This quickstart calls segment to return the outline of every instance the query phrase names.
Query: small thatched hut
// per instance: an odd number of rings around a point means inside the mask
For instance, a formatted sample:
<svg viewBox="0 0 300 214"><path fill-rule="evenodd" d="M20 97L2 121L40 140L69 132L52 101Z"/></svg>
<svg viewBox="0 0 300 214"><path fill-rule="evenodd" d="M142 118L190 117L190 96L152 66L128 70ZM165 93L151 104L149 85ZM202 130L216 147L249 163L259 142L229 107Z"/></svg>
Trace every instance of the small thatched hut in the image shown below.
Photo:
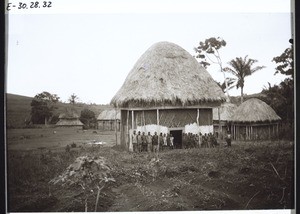
<svg viewBox="0 0 300 214"><path fill-rule="evenodd" d="M107 110L104 110L100 113L98 117L97 116L98 129L105 130L115 130L115 127L119 132L120 128L120 111L116 111L115 109L111 109Z"/></svg>
<svg viewBox="0 0 300 214"><path fill-rule="evenodd" d="M270 139L278 137L279 129L279 123L281 119L271 107L261 100L256 98L251 98L240 105L236 110L232 118L232 131L233 139L238 140L257 140Z"/></svg>
<svg viewBox="0 0 300 214"><path fill-rule="evenodd" d="M229 131L231 131L231 124L232 118L237 107L235 104L228 102L224 102L220 107L214 108L213 109L213 119L214 133L218 133L217 134L222 140L227 133Z"/></svg>
<svg viewBox="0 0 300 214"><path fill-rule="evenodd" d="M73 111L69 110L68 109L65 113L61 113L59 116L59 120L56 124L57 127L67 127L79 129L82 129L84 124L79 120L79 117L77 113Z"/></svg>
<svg viewBox="0 0 300 214"><path fill-rule="evenodd" d="M212 113L212 108L220 105L226 98L220 87L215 82L210 75L197 61L194 57L190 55L187 51L175 44L167 42L159 42L150 47L138 60L128 75L123 85L112 99L110 103L121 110L121 143L125 146L129 146L131 138L129 136L133 129L144 132L158 133L165 132L171 133L174 137L174 141L175 147L180 148L182 144L182 132L213 132Z"/></svg>

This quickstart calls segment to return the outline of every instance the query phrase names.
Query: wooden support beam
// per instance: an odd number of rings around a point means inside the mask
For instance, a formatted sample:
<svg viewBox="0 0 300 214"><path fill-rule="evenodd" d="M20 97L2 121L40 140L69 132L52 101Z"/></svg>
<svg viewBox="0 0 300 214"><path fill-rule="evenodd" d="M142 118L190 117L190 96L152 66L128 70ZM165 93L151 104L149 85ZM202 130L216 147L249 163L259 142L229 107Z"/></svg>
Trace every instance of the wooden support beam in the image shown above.
<svg viewBox="0 0 300 214"><path fill-rule="evenodd" d="M160 136L160 132L159 123L159 109L157 109L157 120L158 132L158 136ZM160 149L159 145L160 147L160 143L159 140L160 142L160 137L158 137L158 152Z"/></svg>
<svg viewBox="0 0 300 214"><path fill-rule="evenodd" d="M126 138L125 142L126 146L126 149L129 149L129 145L130 141L129 136L130 138L129 131L129 110L127 110L126 126L127 131L126 129Z"/></svg>

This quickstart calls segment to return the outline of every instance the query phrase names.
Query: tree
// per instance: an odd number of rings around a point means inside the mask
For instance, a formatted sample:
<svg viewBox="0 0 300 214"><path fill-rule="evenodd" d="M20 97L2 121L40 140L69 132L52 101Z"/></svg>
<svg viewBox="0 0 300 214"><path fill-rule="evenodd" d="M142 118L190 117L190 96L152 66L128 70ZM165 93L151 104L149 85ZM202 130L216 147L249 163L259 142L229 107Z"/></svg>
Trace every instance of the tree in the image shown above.
<svg viewBox="0 0 300 214"><path fill-rule="evenodd" d="M77 104L77 102L79 99L79 97L73 93L69 98L69 100L68 98L69 103L74 105L76 102Z"/></svg>
<svg viewBox="0 0 300 214"><path fill-rule="evenodd" d="M230 73L236 77L236 82L237 80L236 86L237 88L241 88L241 104L243 101L243 91L245 80L246 77L251 75L255 72L264 68L266 67L264 66L259 66L253 67L253 65L259 61L252 59L248 58L248 56L243 57L245 58L239 57L237 57L229 62L227 63L232 67L228 67L224 68L224 71Z"/></svg>
<svg viewBox="0 0 300 214"><path fill-rule="evenodd" d="M225 73L223 70L222 66L222 62L219 51L221 48L226 46L226 41L219 37L215 38L216 37L212 37L208 39L207 38L204 42L200 42L198 47L194 48L195 52L197 53L196 58L200 59L199 63L205 68L211 64L208 61L215 64L218 64L220 68L220 71L223 73L226 90L225 89L228 99L229 97L228 91L229 91L227 80Z"/></svg>
<svg viewBox="0 0 300 214"><path fill-rule="evenodd" d="M92 111L88 109L85 109L81 111L80 120L83 124L84 122L85 127L89 128L91 127L91 123L95 123L96 121L95 113Z"/></svg>
<svg viewBox="0 0 300 214"><path fill-rule="evenodd" d="M43 92L41 93L36 95L33 99L31 103L31 120L33 124L43 124L43 122L46 126L48 120L50 119L53 114L53 110L55 109L55 104L59 101L59 97L55 94L52 94L48 92Z"/></svg>
<svg viewBox="0 0 300 214"><path fill-rule="evenodd" d="M272 61L274 61L277 65L275 74L279 73L290 76L293 80L294 78L294 65L293 50L293 46L292 46L289 48L285 49L285 50L280 56L274 57Z"/></svg>
<svg viewBox="0 0 300 214"><path fill-rule="evenodd" d="M235 85L236 80L234 78L228 77L226 79L228 86L228 88L226 88L226 85L225 80L223 83L217 82L216 82L225 94L226 92L227 91L233 88Z"/></svg>
<svg viewBox="0 0 300 214"><path fill-rule="evenodd" d="M265 87L262 92L268 96L266 102L276 111L283 121L290 123L294 120L294 63L293 46L286 49L280 56L274 57L272 61L274 61L277 65L275 75L279 73L289 76L278 85L271 86Z"/></svg>

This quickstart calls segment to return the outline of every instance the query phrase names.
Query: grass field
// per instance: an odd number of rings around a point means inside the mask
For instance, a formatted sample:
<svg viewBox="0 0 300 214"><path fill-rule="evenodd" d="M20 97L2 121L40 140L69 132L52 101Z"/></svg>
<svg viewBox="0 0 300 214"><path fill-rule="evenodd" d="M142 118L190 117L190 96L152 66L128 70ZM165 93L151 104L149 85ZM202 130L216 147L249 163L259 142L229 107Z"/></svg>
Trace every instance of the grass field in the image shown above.
<svg viewBox="0 0 300 214"><path fill-rule="evenodd" d="M31 102L33 98L31 97L24 96L12 94L6 94L6 109L7 127L12 128L21 128L25 127L25 120L29 121L31 117L30 112L31 114ZM72 105L68 103L64 103L58 102L56 105L57 109L52 114L57 116L61 113L64 112L66 108L68 108L72 107L78 114L79 115L82 110L86 108L94 112L96 116L97 117L102 110L109 109L113 107L109 105L105 105L87 104L80 103L73 105Z"/></svg>
<svg viewBox="0 0 300 214"><path fill-rule="evenodd" d="M208 148L166 151L159 153L158 157L153 154L141 153L137 154L124 151L115 145L115 132L100 132L94 133L92 129L84 132L70 129L7 129L8 167L8 199L10 212L24 211L37 211L41 212L50 211L70 212L75 211L79 212L84 211L84 201L83 194L79 187L75 186L71 188L48 184L51 179L61 174L77 157L85 155L104 157L112 168L112 175L117 181L108 185L102 190L97 211L144 211L187 210L223 210L264 209L277 209L292 208L294 199L294 142L284 141L234 142L231 148L227 148L222 142L218 148ZM96 195L91 195L88 202L89 211L93 211ZM105 146L89 146L87 142L98 141L106 142ZM73 143L77 145L69 151L65 150L66 146ZM158 158L154 165L153 158Z"/></svg>

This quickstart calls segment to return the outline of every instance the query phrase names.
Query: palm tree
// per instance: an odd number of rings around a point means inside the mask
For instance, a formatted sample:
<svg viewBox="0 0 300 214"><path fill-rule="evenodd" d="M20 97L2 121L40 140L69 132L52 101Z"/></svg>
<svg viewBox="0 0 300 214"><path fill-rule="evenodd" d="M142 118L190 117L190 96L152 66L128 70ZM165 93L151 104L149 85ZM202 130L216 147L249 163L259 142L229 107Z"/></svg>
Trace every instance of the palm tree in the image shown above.
<svg viewBox="0 0 300 214"><path fill-rule="evenodd" d="M245 77L252 75L255 72L264 68L266 67L264 66L259 66L253 67L254 64L259 61L252 59L248 58L248 56L243 57L245 58L239 57L237 57L229 62L227 63L232 67L228 67L224 68L224 71L233 74L236 78L236 82L237 80L236 86L237 88L241 88L241 104L243 101L243 91L245 79Z"/></svg>

